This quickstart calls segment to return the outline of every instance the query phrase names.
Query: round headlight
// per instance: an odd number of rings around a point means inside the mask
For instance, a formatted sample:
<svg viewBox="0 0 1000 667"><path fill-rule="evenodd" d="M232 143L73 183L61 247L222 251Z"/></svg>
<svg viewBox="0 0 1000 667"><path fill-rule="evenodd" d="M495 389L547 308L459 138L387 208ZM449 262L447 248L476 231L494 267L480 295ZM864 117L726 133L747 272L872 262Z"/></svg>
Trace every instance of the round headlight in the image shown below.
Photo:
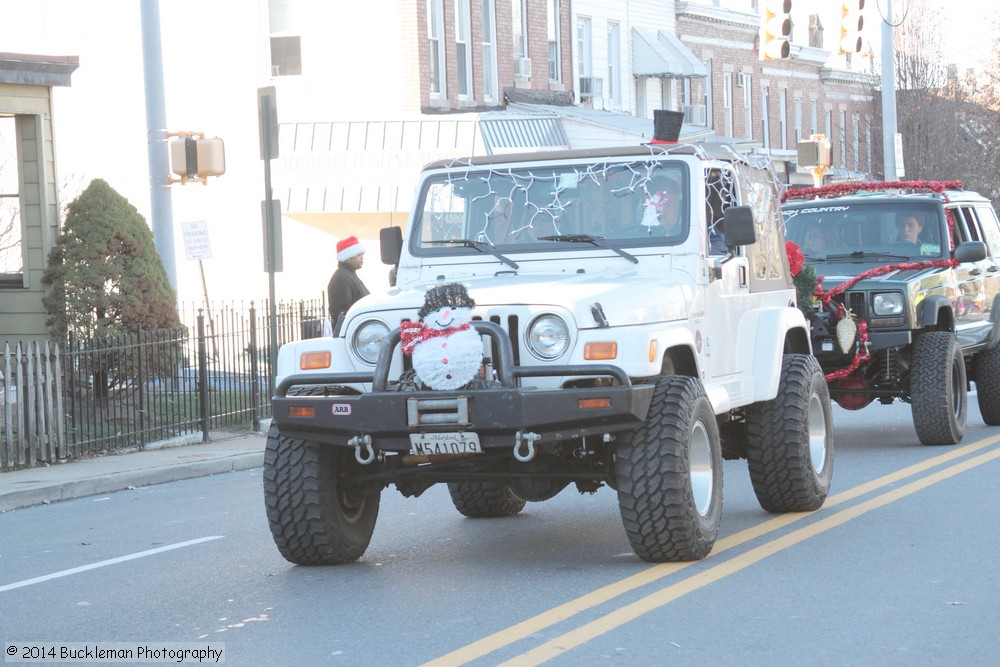
<svg viewBox="0 0 1000 667"><path fill-rule="evenodd" d="M357 356L366 363L372 365L376 363L381 345L389 332L389 328L384 322L377 320L368 320L361 325L355 330L352 340L352 348Z"/></svg>
<svg viewBox="0 0 1000 667"><path fill-rule="evenodd" d="M535 356L543 360L551 360L559 357L566 353L569 345L569 330L566 324L561 318L554 315L542 315L534 320L528 328L526 335L526 342L530 352Z"/></svg>
<svg viewBox="0 0 1000 667"><path fill-rule="evenodd" d="M878 316L901 315L903 311L903 298L901 293L881 293L874 295L872 305L874 314Z"/></svg>

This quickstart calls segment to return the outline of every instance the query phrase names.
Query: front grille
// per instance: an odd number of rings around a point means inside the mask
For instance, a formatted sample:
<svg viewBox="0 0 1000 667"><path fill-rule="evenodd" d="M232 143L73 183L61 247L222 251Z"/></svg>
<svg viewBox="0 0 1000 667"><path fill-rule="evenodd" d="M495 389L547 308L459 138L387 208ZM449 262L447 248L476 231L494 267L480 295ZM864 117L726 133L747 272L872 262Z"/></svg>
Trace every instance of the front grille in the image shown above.
<svg viewBox="0 0 1000 667"><path fill-rule="evenodd" d="M489 321L501 327L507 334L510 340L513 352L512 365L517 366L520 362L520 319L518 314L510 312L498 312L491 309L485 318L479 315L473 316L472 321ZM496 344L490 336L483 336L484 342L484 354L492 359L497 359L499 354ZM412 361L410 355L402 355L401 351L397 349L395 357L403 363L403 369L407 371L412 369ZM416 319L415 315L411 318L403 318L399 320L398 326L408 319Z"/></svg>
<svg viewBox="0 0 1000 667"><path fill-rule="evenodd" d="M867 309L867 294L864 292L848 292L846 305L852 312L858 321L867 320L868 316Z"/></svg>
<svg viewBox="0 0 1000 667"><path fill-rule="evenodd" d="M488 321L501 327L507 334L510 340L513 351L512 365L516 366L520 364L520 360L519 333L520 329L518 315L511 313L495 313L488 316ZM493 359L497 359L499 354L496 343L491 338L486 337L490 349L489 356ZM472 320L479 321L483 321L484 317L476 316Z"/></svg>

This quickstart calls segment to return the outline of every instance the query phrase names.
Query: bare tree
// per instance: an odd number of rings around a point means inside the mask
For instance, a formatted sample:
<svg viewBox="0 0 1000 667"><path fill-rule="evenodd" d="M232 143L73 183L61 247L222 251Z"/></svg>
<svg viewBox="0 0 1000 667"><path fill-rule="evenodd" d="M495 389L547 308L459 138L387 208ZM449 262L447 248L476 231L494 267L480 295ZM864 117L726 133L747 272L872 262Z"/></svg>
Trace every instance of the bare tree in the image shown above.
<svg viewBox="0 0 1000 667"><path fill-rule="evenodd" d="M0 273L19 273L22 269L22 262L20 250L21 230L19 219L19 200L17 194L18 175L16 165L12 160L17 160L11 133L3 133L0 137Z"/></svg>
<svg viewBox="0 0 1000 667"><path fill-rule="evenodd" d="M896 94L896 126L902 137L906 179L915 180L961 180L966 188L978 191L996 201L998 187L993 176L1000 165L995 148L998 125L997 86L1000 82L1000 60L994 48L983 64L980 76L960 75L955 65L949 62L940 27L946 17L924 0L908 0L901 16L895 17L894 37ZM872 122L883 128L880 103ZM881 152L882 131L874 132L876 148ZM879 100L882 92L878 86L874 95Z"/></svg>
<svg viewBox="0 0 1000 667"><path fill-rule="evenodd" d="M956 72L957 89L966 111L959 121L960 131L975 148L975 158L982 161L978 164L967 165L973 173L965 177L966 185L990 198L996 204L1000 204L1000 185L995 176L1000 168L1000 52L1000 23L994 18L993 43L989 49L984 49L985 62L980 70L965 73L960 77Z"/></svg>
<svg viewBox="0 0 1000 667"><path fill-rule="evenodd" d="M8 188L0 186L0 273L20 273L23 269L20 247L22 239L19 198L16 191L7 193ZM77 197L83 189L84 179L82 175L72 174L62 179L59 186L60 218L64 220L68 203ZM17 182L16 170L12 179L10 176L12 164L0 164L0 184ZM5 179L5 170L8 172Z"/></svg>
<svg viewBox="0 0 1000 667"><path fill-rule="evenodd" d="M3 193L0 193L0 273L20 272L20 254L17 250L20 246L20 225L17 205L11 198L3 197Z"/></svg>

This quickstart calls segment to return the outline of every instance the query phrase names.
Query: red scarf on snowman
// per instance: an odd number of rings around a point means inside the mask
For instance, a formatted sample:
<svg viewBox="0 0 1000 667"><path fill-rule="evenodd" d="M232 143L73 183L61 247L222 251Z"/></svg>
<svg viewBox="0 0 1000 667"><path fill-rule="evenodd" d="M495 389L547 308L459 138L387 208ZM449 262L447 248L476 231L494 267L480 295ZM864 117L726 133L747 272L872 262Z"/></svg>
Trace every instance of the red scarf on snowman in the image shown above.
<svg viewBox="0 0 1000 667"><path fill-rule="evenodd" d="M402 350L405 355L410 355L414 347L418 344L437 337L446 337L459 332L470 328L470 323L465 323L456 327L441 329L437 329L427 326L422 321L415 322L408 320L401 322L400 335Z"/></svg>

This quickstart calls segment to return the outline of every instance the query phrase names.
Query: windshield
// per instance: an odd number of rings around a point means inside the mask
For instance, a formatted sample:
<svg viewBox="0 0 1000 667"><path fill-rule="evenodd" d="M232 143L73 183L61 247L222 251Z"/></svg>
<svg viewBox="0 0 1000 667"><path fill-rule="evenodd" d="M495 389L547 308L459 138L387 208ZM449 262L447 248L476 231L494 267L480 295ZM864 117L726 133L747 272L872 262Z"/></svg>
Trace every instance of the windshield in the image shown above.
<svg viewBox="0 0 1000 667"><path fill-rule="evenodd" d="M808 205L783 208L783 214L787 238L799 245L806 258L813 260L885 258L921 258L946 256L951 250L946 238L942 248L941 223L943 208L936 202L883 201L844 204L819 200Z"/></svg>
<svg viewBox="0 0 1000 667"><path fill-rule="evenodd" d="M441 174L425 182L416 217L414 250L420 254L475 253L470 244L488 244L509 253L524 250L550 250L563 244L544 237L583 236L606 239L609 244L631 246L674 244L681 242L687 235L688 185L687 169L683 163L650 161L624 163L537 167L520 169L473 170ZM566 247L576 250L583 246L578 242L570 246L568 239ZM466 244L453 243L460 240L472 243Z"/></svg>

